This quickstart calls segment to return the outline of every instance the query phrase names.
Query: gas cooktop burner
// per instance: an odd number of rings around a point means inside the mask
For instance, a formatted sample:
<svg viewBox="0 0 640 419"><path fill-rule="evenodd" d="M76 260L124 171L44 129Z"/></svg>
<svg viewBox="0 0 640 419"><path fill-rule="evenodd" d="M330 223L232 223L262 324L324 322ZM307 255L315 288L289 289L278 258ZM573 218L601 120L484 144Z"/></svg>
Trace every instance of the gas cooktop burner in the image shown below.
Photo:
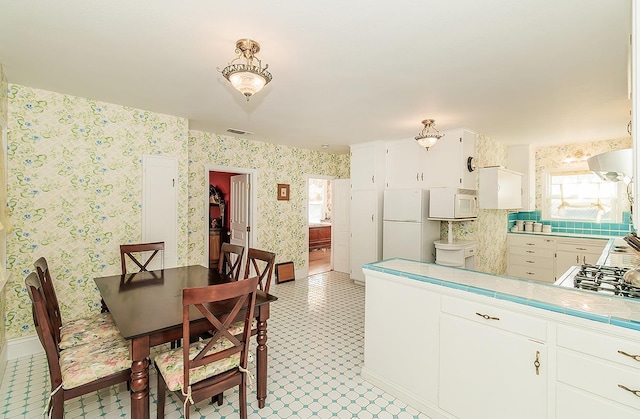
<svg viewBox="0 0 640 419"><path fill-rule="evenodd" d="M640 298L640 287L629 284L624 281L623 277L628 268L621 268L609 266L594 265L584 264L574 277L574 286L577 288L605 293L613 295L617 295L634 298Z"/></svg>

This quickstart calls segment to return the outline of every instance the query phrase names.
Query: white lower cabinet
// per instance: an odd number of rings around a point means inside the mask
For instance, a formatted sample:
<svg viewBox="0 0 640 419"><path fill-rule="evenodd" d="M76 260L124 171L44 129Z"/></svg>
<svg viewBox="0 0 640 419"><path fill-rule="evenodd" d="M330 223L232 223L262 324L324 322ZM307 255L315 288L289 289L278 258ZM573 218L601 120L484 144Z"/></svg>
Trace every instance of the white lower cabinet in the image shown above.
<svg viewBox="0 0 640 419"><path fill-rule="evenodd" d="M509 276L543 282L553 283L555 279L554 262L555 240L543 236L539 236L516 234L507 234L507 241L508 250L507 259L507 272Z"/></svg>
<svg viewBox="0 0 640 419"><path fill-rule="evenodd" d="M546 343L541 339L546 339L546 322L478 303L443 297L440 324L440 385L439 404L442 409L461 419L490 418L494 419L531 418L546 418L547 406L548 360Z"/></svg>
<svg viewBox="0 0 640 419"><path fill-rule="evenodd" d="M366 270L365 333L365 352L361 377L434 419L540 419L597 419L610 418L621 419L640 418L640 332L625 328L424 282L391 274ZM502 281L511 279L495 278Z"/></svg>
<svg viewBox="0 0 640 419"><path fill-rule="evenodd" d="M440 313L440 295L432 293L427 293L420 289L421 283L414 281L380 281L376 280L366 283L365 349L364 362L369 380L376 383L393 384L394 388L390 393L395 395L399 391L410 397L412 406L437 405L438 383L438 321ZM384 298L385 304L369 304L368 302L378 300Z"/></svg>
<svg viewBox="0 0 640 419"><path fill-rule="evenodd" d="M561 325L557 331L557 360L556 419L568 419L578 417L582 419L597 419L605 417L620 419L640 417L640 363L634 356L640 355L640 343L629 341L599 332Z"/></svg>
<svg viewBox="0 0 640 419"><path fill-rule="evenodd" d="M604 248L607 243L607 239L576 239L558 238L556 241L556 277L558 278L573 265L596 264L601 255Z"/></svg>

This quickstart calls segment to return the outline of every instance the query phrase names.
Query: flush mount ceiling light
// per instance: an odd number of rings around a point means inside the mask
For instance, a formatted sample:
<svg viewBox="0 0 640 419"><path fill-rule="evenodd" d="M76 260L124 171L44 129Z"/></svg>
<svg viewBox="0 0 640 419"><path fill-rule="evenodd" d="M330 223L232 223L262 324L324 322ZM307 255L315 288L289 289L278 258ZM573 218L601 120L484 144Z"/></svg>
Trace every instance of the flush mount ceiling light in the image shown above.
<svg viewBox="0 0 640 419"><path fill-rule="evenodd" d="M272 80L272 75L267 71L268 65L262 66L261 61L255 56L260 50L260 45L256 42L250 39L241 39L236 42L236 51L237 57L228 64L221 72L224 77L233 85L233 87L244 95L248 102L252 95L258 92L268 83ZM244 58L245 63L240 62L235 63ZM254 60L257 61L258 66L254 64Z"/></svg>
<svg viewBox="0 0 640 419"><path fill-rule="evenodd" d="M435 119L426 119L421 122L424 126L423 130L414 138L421 146L426 148L427 150L431 147L436 144L439 139L444 136L444 134L440 134L438 130L434 127L435 123Z"/></svg>

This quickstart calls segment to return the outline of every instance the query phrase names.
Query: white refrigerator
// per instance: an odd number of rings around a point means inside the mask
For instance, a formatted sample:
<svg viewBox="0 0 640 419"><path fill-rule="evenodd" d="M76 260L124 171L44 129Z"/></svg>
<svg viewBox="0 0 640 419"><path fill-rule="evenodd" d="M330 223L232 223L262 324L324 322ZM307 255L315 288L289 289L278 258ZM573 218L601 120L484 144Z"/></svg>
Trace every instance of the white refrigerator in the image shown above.
<svg viewBox="0 0 640 419"><path fill-rule="evenodd" d="M440 221L428 221L429 197L429 191L422 189L386 189L384 193L383 210L383 258L387 259L397 257L426 262L433 262L435 258L435 252L434 241L440 240Z"/></svg>

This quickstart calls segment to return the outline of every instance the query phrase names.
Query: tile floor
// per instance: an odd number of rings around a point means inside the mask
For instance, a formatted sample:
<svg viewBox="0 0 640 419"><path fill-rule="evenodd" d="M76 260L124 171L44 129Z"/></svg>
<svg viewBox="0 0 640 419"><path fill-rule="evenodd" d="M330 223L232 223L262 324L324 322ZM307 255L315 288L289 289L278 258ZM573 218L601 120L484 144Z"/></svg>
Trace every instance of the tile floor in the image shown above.
<svg viewBox="0 0 640 419"><path fill-rule="evenodd" d="M280 299L272 305L272 312L268 330L269 368L267 406L258 410L255 391L249 390L249 418L414 418L425 419L429 418L363 380L359 375L363 359L364 308L364 287L354 284L346 274L328 272L285 283L272 285L271 292ZM10 361L0 390L0 418L41 418L49 389L46 357L42 354ZM125 385L120 385L65 402L65 418L129 418L130 405L129 396ZM204 402L191 407L191 418L238 418L238 393L230 390L225 393L223 407ZM182 406L175 397L167 400L166 418L180 418ZM150 370L151 380L151 418L156 416L156 375L153 366Z"/></svg>

